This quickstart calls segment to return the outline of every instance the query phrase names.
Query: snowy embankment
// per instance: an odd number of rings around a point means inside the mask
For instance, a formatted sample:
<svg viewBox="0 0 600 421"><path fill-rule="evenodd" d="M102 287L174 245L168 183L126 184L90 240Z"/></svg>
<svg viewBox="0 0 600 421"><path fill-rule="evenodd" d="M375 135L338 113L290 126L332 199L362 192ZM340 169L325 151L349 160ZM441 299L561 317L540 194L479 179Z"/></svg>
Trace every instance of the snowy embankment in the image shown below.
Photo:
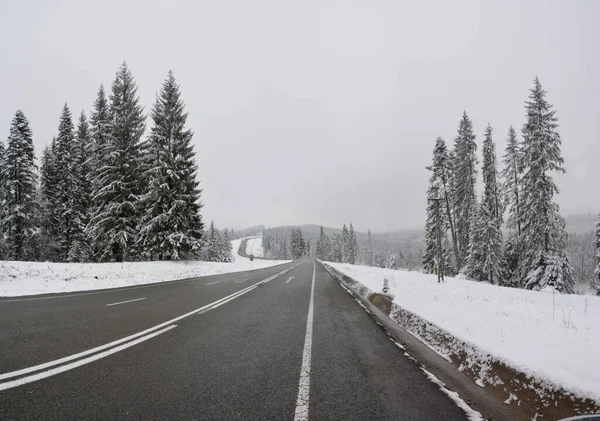
<svg viewBox="0 0 600 421"><path fill-rule="evenodd" d="M230 263L224 263L197 261L132 262L120 263L94 263L90 264L68 263L22 262L0 261L0 296L17 296L92 290L121 287L213 275L268 267L287 262L262 260L251 262L237 254L242 240L233 240L232 245L234 260Z"/></svg>
<svg viewBox="0 0 600 421"><path fill-rule="evenodd" d="M255 257L263 258L264 256L264 252L262 244L262 237L255 237L253 238L249 238L247 242L246 250L246 254L248 255L252 255Z"/></svg>
<svg viewBox="0 0 600 421"><path fill-rule="evenodd" d="M381 292L384 278L389 280L390 293L394 295L393 303L408 312L399 317L400 311L392 309L392 318L407 317L411 313L448 333L459 340L451 344L446 340L433 344L432 348L448 359L459 360L460 352L468 354L465 362L461 362L459 369L466 370L478 365L477 384L483 387L489 385L498 386L502 380L495 376L491 359L498 361L534 380L546 390L564 389L581 399L590 399L600 404L600 325L600 297L556 294L502 287L458 278L447 278L445 283L438 284L436 275L334 263L327 263L333 268L363 285L373 292ZM435 326L411 330L408 322L408 330L414 334L428 336ZM470 350L456 349L459 342L472 345ZM506 396L509 403L522 397ZM439 331L430 335L439 335Z"/></svg>

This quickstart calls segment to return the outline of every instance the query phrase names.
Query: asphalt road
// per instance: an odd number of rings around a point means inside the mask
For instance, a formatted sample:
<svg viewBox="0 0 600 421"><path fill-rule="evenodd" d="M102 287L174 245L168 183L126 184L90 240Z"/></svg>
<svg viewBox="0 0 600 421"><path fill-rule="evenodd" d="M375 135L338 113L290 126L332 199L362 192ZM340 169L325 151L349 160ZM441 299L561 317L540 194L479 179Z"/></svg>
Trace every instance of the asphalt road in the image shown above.
<svg viewBox="0 0 600 421"><path fill-rule="evenodd" d="M0 299L0 420L381 420L466 420L465 414L407 358L367 314L317 262L306 260L261 270L84 294L68 294L30 299Z"/></svg>

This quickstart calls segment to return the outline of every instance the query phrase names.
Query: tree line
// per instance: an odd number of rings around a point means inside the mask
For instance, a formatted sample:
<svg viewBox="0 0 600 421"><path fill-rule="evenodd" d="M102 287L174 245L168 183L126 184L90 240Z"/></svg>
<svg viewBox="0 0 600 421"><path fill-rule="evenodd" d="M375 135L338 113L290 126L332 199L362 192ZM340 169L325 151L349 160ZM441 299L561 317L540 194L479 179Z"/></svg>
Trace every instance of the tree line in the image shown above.
<svg viewBox="0 0 600 421"><path fill-rule="evenodd" d="M502 160L503 168L499 172L492 129L488 124L484 133L481 173L484 191L479 198L476 191L478 179L476 138L471 121L466 112L462 116L453 148L449 150L443 138L438 138L434 148L429 181L423 265L425 271L434 272L442 267L436 256L436 222L435 207L439 205L444 270L451 274L462 272L473 279L484 280L494 283L530 289L541 289L548 286L567 293L573 292L573 268L565 250L567 245L565 222L554 199L558 190L551 173L565 173L556 113L546 98L546 93L537 77L525 104L526 120L519 138L513 126L508 129L506 149ZM440 201L430 200L435 194ZM506 225L506 238L501 228Z"/></svg>
<svg viewBox="0 0 600 421"><path fill-rule="evenodd" d="M146 117L137 95L137 85L127 65L123 63L117 72L109 94L100 86L89 117L82 111L75 125L70 108L65 104L60 115L57 134L43 150L39 169L36 164L31 128L22 110L17 110L11 124L7 143L0 141L0 259L19 260L45 260L61 262L101 262L145 259L150 260L175 260L200 255L203 244L204 226L201 215L200 189L196 176L198 170L192 143L193 132L186 127L187 114L178 84L170 71L163 83L150 112L151 125L149 134L145 139Z"/></svg>

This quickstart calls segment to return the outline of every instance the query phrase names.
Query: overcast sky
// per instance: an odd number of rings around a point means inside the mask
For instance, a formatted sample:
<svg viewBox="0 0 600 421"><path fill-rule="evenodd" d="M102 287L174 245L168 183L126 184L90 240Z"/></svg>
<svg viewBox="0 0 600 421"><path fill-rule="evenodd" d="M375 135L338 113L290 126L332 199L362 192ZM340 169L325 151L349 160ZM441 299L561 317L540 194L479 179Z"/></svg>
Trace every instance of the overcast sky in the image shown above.
<svg viewBox="0 0 600 421"><path fill-rule="evenodd" d="M594 1L348 1L313 0L297 1L163 1L3 1L0 8L0 136L6 137L16 108L22 108L32 125L37 157L56 132L62 105L67 101L74 115L90 110L100 83L109 87L121 62L126 59L138 84L140 98L147 113L169 69L173 70L190 114L188 124L193 129L203 195L204 217L222 227L313 223L336 226L352 221L357 229L390 230L423 226L428 174L426 170L437 135L452 144L463 109L472 117L480 149L486 123L492 124L500 158L510 124L520 130L524 121L524 104L534 77L538 75L559 118L567 175L556 177L561 191L557 199L564 214L600 211L600 25L600 2Z"/></svg>

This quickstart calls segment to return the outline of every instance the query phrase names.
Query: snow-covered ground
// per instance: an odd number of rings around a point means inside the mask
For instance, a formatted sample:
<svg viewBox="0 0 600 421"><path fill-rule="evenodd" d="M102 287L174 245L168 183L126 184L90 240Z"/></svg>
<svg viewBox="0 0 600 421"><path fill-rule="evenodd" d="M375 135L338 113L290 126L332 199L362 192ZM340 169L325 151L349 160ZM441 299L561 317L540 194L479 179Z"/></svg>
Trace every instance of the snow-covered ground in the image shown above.
<svg viewBox="0 0 600 421"><path fill-rule="evenodd" d="M0 296L18 296L102 289L151 283L249 270L268 267L287 262L283 261L255 260L253 263L237 254L241 240L234 240L232 244L234 257L233 263L222 263L197 261L161 262L96 263L92 264L0 261Z"/></svg>
<svg viewBox="0 0 600 421"><path fill-rule="evenodd" d="M542 381L549 381L575 393L581 397L588 397L600 402L600 301L600 297L556 294L549 292L538 292L495 286L489 284L455 278L446 278L446 283L438 284L436 276L419 273L334 263L328 263L334 268L366 286L374 292L382 291L384 277L389 280L390 291L394 296L394 302L405 309L438 326L463 341L472 344L509 365Z"/></svg>
<svg viewBox="0 0 600 421"><path fill-rule="evenodd" d="M246 254L250 255L254 255L256 257L264 257L264 252L262 244L262 237L254 237L256 238L251 238L247 240Z"/></svg>

